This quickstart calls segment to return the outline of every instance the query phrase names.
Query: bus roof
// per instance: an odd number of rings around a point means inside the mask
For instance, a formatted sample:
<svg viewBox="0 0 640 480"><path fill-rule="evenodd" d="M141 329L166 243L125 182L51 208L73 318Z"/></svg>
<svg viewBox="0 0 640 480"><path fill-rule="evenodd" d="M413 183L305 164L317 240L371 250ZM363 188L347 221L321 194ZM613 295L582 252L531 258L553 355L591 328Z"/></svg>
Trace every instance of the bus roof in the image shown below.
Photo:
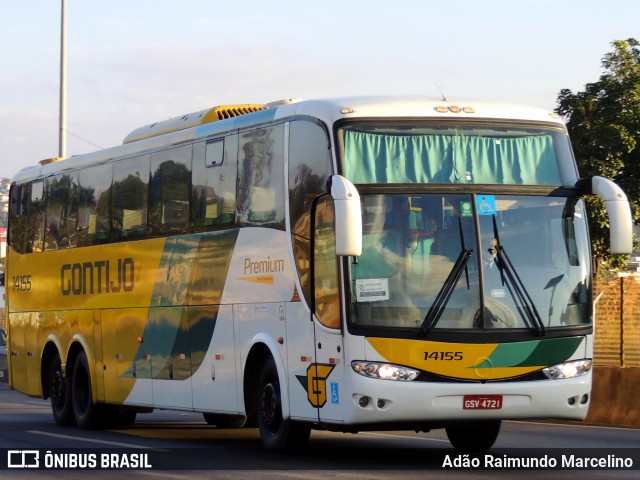
<svg viewBox="0 0 640 480"><path fill-rule="evenodd" d="M282 118L294 115L308 115L320 118L329 124L344 118L404 117L413 118L460 118L497 119L539 122L550 122L564 125L558 115L543 109L521 105L480 102L471 100L441 100L418 96L389 96L385 97L377 96L370 97L349 97L320 100L309 100L278 107L279 111L275 118Z"/></svg>
<svg viewBox="0 0 640 480"><path fill-rule="evenodd" d="M368 118L412 118L483 119L542 122L564 125L559 116L543 109L518 105L467 101L440 100L419 96L350 97L316 100L285 100L263 105L257 104L245 104L216 107L154 123L135 129L124 140L123 144L91 153L70 157L64 160L36 165L21 170L12 180L16 183L22 183L38 178L75 170L91 165L106 163L119 158L139 155L174 145L188 143L197 139L233 132L296 116L309 116L319 119L331 127L337 121L343 119Z"/></svg>

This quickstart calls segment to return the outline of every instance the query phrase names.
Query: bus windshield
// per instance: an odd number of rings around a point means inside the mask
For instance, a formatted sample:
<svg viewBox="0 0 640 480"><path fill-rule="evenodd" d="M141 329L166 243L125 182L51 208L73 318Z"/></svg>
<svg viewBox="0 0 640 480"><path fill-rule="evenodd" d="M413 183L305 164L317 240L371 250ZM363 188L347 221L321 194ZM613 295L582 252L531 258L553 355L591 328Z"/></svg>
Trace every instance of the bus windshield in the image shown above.
<svg viewBox="0 0 640 480"><path fill-rule="evenodd" d="M417 329L423 334L446 329L528 329L540 335L549 329L589 324L591 320L590 292L591 286L588 240L582 201L577 198L538 196L421 193L417 194L379 194L363 195L363 251L357 262L350 263L351 321L354 326Z"/></svg>
<svg viewBox="0 0 640 480"><path fill-rule="evenodd" d="M388 125L362 123L346 126L338 131L342 145L345 175L355 184L394 184L417 183L559 185L573 186L578 180L568 138L565 132L557 127L480 124L471 125L419 124L404 125L400 123Z"/></svg>

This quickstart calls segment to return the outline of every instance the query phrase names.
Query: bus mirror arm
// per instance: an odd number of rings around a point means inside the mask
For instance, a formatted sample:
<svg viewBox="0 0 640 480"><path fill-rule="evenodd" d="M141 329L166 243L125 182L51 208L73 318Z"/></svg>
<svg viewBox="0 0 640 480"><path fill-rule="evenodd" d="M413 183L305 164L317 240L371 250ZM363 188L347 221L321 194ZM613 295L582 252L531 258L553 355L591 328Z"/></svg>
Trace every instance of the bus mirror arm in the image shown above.
<svg viewBox="0 0 640 480"><path fill-rule="evenodd" d="M332 175L327 182L327 189L331 196L334 202L335 214L335 225L336 255L341 256L360 256L362 252L362 220L360 198L358 191L350 181L339 175Z"/></svg>
<svg viewBox="0 0 640 480"><path fill-rule="evenodd" d="M633 248L632 233L632 218L630 205L625 194L619 186L610 180L599 176L585 178L580 180L576 185L581 189L583 194L594 194L600 197L604 202L608 215L610 227L610 251L614 254L630 254Z"/></svg>

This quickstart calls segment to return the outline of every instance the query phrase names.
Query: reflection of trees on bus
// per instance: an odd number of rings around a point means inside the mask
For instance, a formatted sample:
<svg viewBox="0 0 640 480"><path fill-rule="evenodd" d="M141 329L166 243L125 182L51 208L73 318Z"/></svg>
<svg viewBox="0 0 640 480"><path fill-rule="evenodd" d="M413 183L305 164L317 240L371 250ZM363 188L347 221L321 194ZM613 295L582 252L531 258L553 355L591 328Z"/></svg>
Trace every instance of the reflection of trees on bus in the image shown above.
<svg viewBox="0 0 640 480"><path fill-rule="evenodd" d="M314 198L325 189L326 175L322 177L314 173L311 167L305 164L302 164L297 167L294 179L294 185L290 195L291 199L291 204L290 211L292 220L295 219L295 223L292 227L292 231L309 238L311 204Z"/></svg>
<svg viewBox="0 0 640 480"><path fill-rule="evenodd" d="M271 221L276 219L275 209L269 209L269 203L273 203L269 197L273 191L271 184L271 161L273 154L272 149L273 141L269 137L270 129L260 129L248 133L242 137L249 140L243 146L244 158L241 163L241 169L239 173L237 205L239 214L253 221Z"/></svg>
<svg viewBox="0 0 640 480"><path fill-rule="evenodd" d="M315 214L314 233L314 278L315 312L317 318L324 325L330 328L340 328L339 292L337 269L337 258L335 252L335 233L334 226L335 214L333 200L329 197L323 197L318 203Z"/></svg>
<svg viewBox="0 0 640 480"><path fill-rule="evenodd" d="M77 226L77 184L73 183L71 175L62 175L47 179L46 184L46 211L45 250L69 247L74 242Z"/></svg>
<svg viewBox="0 0 640 480"><path fill-rule="evenodd" d="M120 181L114 181L111 194L113 211L112 220L112 235L116 237L124 237L139 236L146 232L147 191L145 182L140 178L140 172L136 172L135 174L131 173L127 177Z"/></svg>
<svg viewBox="0 0 640 480"><path fill-rule="evenodd" d="M160 164L151 176L150 196L149 227L152 234L168 232L184 232L188 225L189 206L190 174L186 164L169 160Z"/></svg>

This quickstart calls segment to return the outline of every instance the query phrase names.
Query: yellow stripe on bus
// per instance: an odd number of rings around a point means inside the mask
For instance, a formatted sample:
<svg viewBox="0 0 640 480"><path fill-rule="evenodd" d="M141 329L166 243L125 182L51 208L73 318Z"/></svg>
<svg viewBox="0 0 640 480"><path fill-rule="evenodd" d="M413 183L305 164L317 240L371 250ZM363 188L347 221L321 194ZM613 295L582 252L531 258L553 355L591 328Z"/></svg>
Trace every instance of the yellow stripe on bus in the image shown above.
<svg viewBox="0 0 640 480"><path fill-rule="evenodd" d="M526 374L537 370L543 366L506 366L495 367L491 365L490 356L500 344L494 343L485 343L481 344L436 342L431 341L383 338L366 338L369 343L387 362L411 367L445 377L473 380L490 380L513 377Z"/></svg>

